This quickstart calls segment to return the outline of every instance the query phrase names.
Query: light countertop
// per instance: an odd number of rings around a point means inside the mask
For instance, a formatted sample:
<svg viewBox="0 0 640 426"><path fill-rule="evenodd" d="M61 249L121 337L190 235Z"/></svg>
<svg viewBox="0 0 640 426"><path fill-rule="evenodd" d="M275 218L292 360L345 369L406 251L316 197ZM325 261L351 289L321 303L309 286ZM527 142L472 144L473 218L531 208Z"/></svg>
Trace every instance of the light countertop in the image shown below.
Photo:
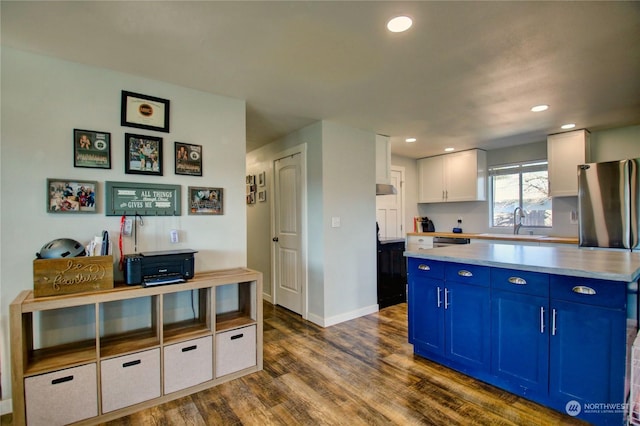
<svg viewBox="0 0 640 426"><path fill-rule="evenodd" d="M571 244L578 246L578 237L559 237L539 235L513 234L480 233L463 233L441 232L420 232L418 233L408 233L407 236L445 237L462 238L486 240L518 241L527 242L552 243Z"/></svg>
<svg viewBox="0 0 640 426"><path fill-rule="evenodd" d="M443 247L430 250L412 251L405 251L404 256L451 262L506 268L511 269L608 280L630 282L637 280L640 275L640 253L625 251L592 249L567 246L536 246L493 244L486 244L478 243Z"/></svg>

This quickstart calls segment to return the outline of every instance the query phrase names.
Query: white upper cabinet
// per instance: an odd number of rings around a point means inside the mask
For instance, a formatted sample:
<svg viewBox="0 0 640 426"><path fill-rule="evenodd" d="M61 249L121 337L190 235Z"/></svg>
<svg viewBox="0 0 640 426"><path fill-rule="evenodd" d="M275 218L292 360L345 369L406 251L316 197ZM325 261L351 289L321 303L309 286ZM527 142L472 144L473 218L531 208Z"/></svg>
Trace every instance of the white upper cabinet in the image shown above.
<svg viewBox="0 0 640 426"><path fill-rule="evenodd" d="M590 161L590 133L586 130L579 130L577 131L567 132L548 136L547 141L548 170L550 194L552 197L573 196L578 196L578 189L577 166L586 163Z"/></svg>
<svg viewBox="0 0 640 426"><path fill-rule="evenodd" d="M376 184L390 184L391 182L390 168L391 164L391 153L390 140L388 136L376 135Z"/></svg>
<svg viewBox="0 0 640 426"><path fill-rule="evenodd" d="M485 151L476 149L438 156L425 158L418 160L419 195L418 203L454 202L461 201L484 201L486 197L486 180L487 172Z"/></svg>

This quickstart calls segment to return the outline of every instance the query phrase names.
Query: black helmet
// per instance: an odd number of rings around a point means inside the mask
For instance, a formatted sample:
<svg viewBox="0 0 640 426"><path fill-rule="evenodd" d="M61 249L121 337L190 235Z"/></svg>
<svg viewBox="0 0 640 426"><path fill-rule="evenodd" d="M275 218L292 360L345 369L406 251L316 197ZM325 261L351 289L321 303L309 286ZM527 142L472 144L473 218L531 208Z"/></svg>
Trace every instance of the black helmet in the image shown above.
<svg viewBox="0 0 640 426"><path fill-rule="evenodd" d="M53 240L43 246L38 254L36 253L37 258L43 259L54 258L62 258L84 256L85 254L85 247L80 243L72 239L64 238Z"/></svg>

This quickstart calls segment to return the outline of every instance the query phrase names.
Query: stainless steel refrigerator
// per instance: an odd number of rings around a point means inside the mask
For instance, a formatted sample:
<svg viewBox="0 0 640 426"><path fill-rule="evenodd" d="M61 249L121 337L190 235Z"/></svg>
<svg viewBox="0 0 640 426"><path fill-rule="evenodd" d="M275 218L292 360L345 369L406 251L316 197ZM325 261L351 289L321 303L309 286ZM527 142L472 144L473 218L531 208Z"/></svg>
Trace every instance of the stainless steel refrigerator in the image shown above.
<svg viewBox="0 0 640 426"><path fill-rule="evenodd" d="M640 250L639 222L640 182L640 158L626 160L578 165L578 173L579 195L578 199L579 221L579 246L584 247L590 247L613 248L631 250Z"/></svg>

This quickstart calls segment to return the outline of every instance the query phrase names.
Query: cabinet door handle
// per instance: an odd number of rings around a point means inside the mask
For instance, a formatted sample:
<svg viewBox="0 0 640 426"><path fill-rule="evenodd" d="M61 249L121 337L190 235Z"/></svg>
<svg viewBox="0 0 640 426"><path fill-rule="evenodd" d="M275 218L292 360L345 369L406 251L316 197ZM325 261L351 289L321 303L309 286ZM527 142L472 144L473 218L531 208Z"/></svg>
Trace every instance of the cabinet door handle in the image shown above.
<svg viewBox="0 0 640 426"><path fill-rule="evenodd" d="M236 335L230 337L230 340L234 340L239 339L243 337L243 333Z"/></svg>
<svg viewBox="0 0 640 426"><path fill-rule="evenodd" d="M437 308L440 308L441 306L441 289L438 285L437 290Z"/></svg>
<svg viewBox="0 0 640 426"><path fill-rule="evenodd" d="M544 330L545 326L544 321L544 311L545 313L544 307L541 306L540 309L540 333L543 334L544 334Z"/></svg>
<svg viewBox="0 0 640 426"><path fill-rule="evenodd" d="M588 295L595 295L596 291L592 288L587 286L576 286L572 288L572 291L579 294Z"/></svg>
<svg viewBox="0 0 640 426"><path fill-rule="evenodd" d="M122 364L123 369L124 368L132 366L141 364L141 360L136 360L128 362Z"/></svg>
<svg viewBox="0 0 640 426"><path fill-rule="evenodd" d="M193 345L181 349L182 352L186 352L190 351L195 350L197 349L197 345Z"/></svg>
<svg viewBox="0 0 640 426"><path fill-rule="evenodd" d="M556 326L557 313L556 309L552 309L552 335L555 336L557 331Z"/></svg>
<svg viewBox="0 0 640 426"><path fill-rule="evenodd" d="M424 242L424 239L420 238L419 240L418 238L418 242Z"/></svg>
<svg viewBox="0 0 640 426"><path fill-rule="evenodd" d="M473 276L472 272L465 270L459 270L458 273L459 276L466 277L471 277Z"/></svg>
<svg viewBox="0 0 640 426"><path fill-rule="evenodd" d="M430 269L429 265L424 264L420 264L418 267L419 270L427 271L431 270Z"/></svg>
<svg viewBox="0 0 640 426"><path fill-rule="evenodd" d="M449 291L446 287L444 290L444 308L447 309L448 309L449 303L449 299L448 294L449 296Z"/></svg>
<svg viewBox="0 0 640 426"><path fill-rule="evenodd" d="M524 279L519 277L509 277L508 280L509 283L517 285L526 285L527 283L528 282Z"/></svg>
<svg viewBox="0 0 640 426"><path fill-rule="evenodd" d="M69 376L63 377L55 379L51 381L51 384L54 385L66 382L72 381L74 378L73 374Z"/></svg>

